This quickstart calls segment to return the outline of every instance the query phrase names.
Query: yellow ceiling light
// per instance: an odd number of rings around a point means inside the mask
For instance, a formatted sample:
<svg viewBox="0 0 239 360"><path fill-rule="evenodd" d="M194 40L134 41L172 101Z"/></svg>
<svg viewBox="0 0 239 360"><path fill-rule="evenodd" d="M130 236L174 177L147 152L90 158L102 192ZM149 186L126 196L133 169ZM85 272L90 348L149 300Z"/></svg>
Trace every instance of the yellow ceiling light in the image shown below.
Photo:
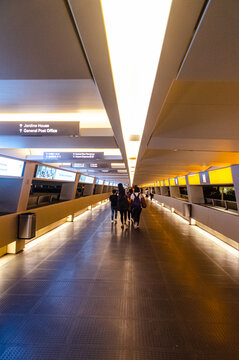
<svg viewBox="0 0 239 360"><path fill-rule="evenodd" d="M114 0L101 0L107 38L115 87L127 157L137 157L144 127L156 73L158 65L163 42L169 14L172 0ZM131 182L134 180L131 175Z"/></svg>

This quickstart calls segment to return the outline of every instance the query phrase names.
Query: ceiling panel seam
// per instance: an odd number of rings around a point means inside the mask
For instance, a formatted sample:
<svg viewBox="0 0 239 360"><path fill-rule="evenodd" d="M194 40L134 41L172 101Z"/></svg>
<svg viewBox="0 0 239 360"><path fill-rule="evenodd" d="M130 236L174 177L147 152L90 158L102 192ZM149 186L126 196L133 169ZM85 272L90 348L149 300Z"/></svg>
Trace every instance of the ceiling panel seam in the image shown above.
<svg viewBox="0 0 239 360"><path fill-rule="evenodd" d="M86 61L88 67L92 78L96 86L96 83L90 63L84 46L79 29L77 23L77 22L74 15L73 10L69 1L70 0L65 0L66 8L68 12L72 22L73 26L75 29L81 47Z"/></svg>
<svg viewBox="0 0 239 360"><path fill-rule="evenodd" d="M193 43L196 37L202 22L204 18L208 8L211 2L211 0L205 0L202 9L196 22L195 28L194 29L194 33L193 33L188 45L187 50L186 48L185 54L179 66L178 71L176 78L177 81L179 77L182 69L187 58Z"/></svg>

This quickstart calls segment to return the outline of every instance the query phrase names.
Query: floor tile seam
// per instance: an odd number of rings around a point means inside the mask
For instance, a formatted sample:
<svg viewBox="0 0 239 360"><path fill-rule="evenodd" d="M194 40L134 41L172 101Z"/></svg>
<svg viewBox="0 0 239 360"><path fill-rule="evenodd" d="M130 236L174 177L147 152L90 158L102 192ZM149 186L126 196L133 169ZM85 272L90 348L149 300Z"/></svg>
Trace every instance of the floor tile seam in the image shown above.
<svg viewBox="0 0 239 360"><path fill-rule="evenodd" d="M28 311L22 312L18 310L17 312L12 311L6 312L1 312L0 310L0 314L6 314L19 315L17 314L22 315L29 315L33 314L34 309L39 305L44 297L45 296L39 296L38 299L38 301L33 305L32 306ZM14 296L14 294L10 294L13 296ZM31 294L30 296L32 296Z"/></svg>
<svg viewBox="0 0 239 360"><path fill-rule="evenodd" d="M69 348L67 351L70 349L71 350L80 350L80 347L89 349L104 350L116 350L116 349L124 351L150 351L148 350L155 351L160 351L164 348L157 346L144 346L140 345L136 346L133 343L133 346L128 346L124 345L123 347L119 345L115 344L111 345L106 345L96 344L98 345L90 344L86 344L80 345L82 344L73 343L75 344L69 344ZM38 349L42 349L44 345L33 344L33 345L29 344L25 344L21 345L18 343L14 344L10 343L6 344L4 344L7 348L14 347L32 347ZM177 348L169 350L171 351L168 352L174 354L183 354L186 352L182 350ZM64 350L66 346L62 345L59 348L59 350ZM54 350L53 344L48 347L50 350Z"/></svg>
<svg viewBox="0 0 239 360"><path fill-rule="evenodd" d="M26 322L36 319L42 320L55 319L76 320L74 319L80 317L80 315L75 316L72 314L48 314L30 313L20 313L22 314L16 313L1 313L0 315L3 316L3 315L7 317L11 316L12 317L21 317L25 320L23 321Z"/></svg>
<svg viewBox="0 0 239 360"><path fill-rule="evenodd" d="M104 249L103 254L102 252L102 257L99 263L98 270L96 274L97 275L99 275L101 270L100 269L104 261L106 254L107 251L109 247L111 242L111 238L109 238ZM108 219L106 217L106 220L104 222ZM110 271L112 270L107 270ZM103 269L102 271L104 271ZM96 277L97 279L97 276Z"/></svg>
<svg viewBox="0 0 239 360"><path fill-rule="evenodd" d="M19 345L20 346L31 345L35 345L33 341L24 342L25 339L18 342L17 339L21 334L22 328L23 330L26 325L27 327L28 322L33 320L34 319L64 319L70 324L66 326L66 327L68 331L67 331L65 335L63 333L63 338L65 338L64 346L66 343L67 345L67 339L71 332L72 334L73 332L73 323L74 319L73 315L69 316L65 315L60 316L60 315L53 316L49 316L36 314L25 314L25 318L23 322L19 327L16 334L12 340L8 341L7 340L7 344ZM62 336L58 336L61 338L59 339L45 339L41 339L41 346L48 346L50 340L51 346L53 345L51 344L58 344L62 345ZM38 342L39 344L39 339Z"/></svg>
<svg viewBox="0 0 239 360"><path fill-rule="evenodd" d="M154 352L155 351L159 352L163 354L165 353L169 355L182 355L186 354L188 355L185 349L181 349L173 348L173 350L171 346L154 346L150 344L141 345L136 343L130 345L126 345L121 341L125 341L122 338L122 340L109 346L105 346L98 343L89 343L85 342L81 344L75 342L71 342L66 340L63 346L59 341L52 341L52 346L51 344L50 349L54 350L54 346L56 345L63 348L64 353L68 354L73 350L78 351L87 349L88 350L95 349L100 351L103 350L109 352L117 350L120 352L127 352L133 355L139 352L146 352L150 351ZM6 345L5 352L1 355L5 355L7 349L12 348L19 347L23 348L27 347L37 349L47 348L44 341L41 345L33 342L29 342L21 344L17 342L4 343L1 345Z"/></svg>
<svg viewBox="0 0 239 360"><path fill-rule="evenodd" d="M155 321L155 316L139 316L138 314L134 316L133 315L131 316L127 314L120 313L119 315L105 314L99 315L101 314L90 314L84 315L80 312L75 314L71 313L70 314L64 313L60 314L58 313L52 314L48 313L36 312L37 313L27 314L29 315L37 317L38 316L43 316L47 318L67 318L71 319L72 317L87 320L120 320L124 321L126 320L130 322L135 321L140 322L149 323ZM157 324L175 324L175 318L170 317L166 317L157 322ZM209 322L208 322L208 324L213 324ZM9 314L13 314L11 313L6 313ZM231 323L226 323L229 324Z"/></svg>
<svg viewBox="0 0 239 360"><path fill-rule="evenodd" d="M4 313L0 313L0 318L8 317L12 317L16 318L14 317L18 318L17 317L21 318L25 318L25 315L27 314L20 314L18 313L14 314Z"/></svg>
<svg viewBox="0 0 239 360"><path fill-rule="evenodd" d="M25 318L27 319L25 320L29 320L28 316L29 317L30 315L33 319L35 317L56 318L71 318L75 315L73 314L58 314L60 313L55 314L43 313L45 314L29 312L22 313L18 312L19 313L10 312L6 312L4 313L0 313L1 316L5 315L8 316L15 316L13 317L19 316L19 317L21 316ZM79 316L78 314L77 316Z"/></svg>
<svg viewBox="0 0 239 360"><path fill-rule="evenodd" d="M71 344L71 349L75 350L79 350L79 347L86 348L84 347L91 348L98 350L114 350L118 349L119 350L132 352L145 351L143 352L152 351L157 351L164 352L165 350L170 354L176 354L180 355L181 354L185 354L185 350L177 349L178 348L171 349L163 347L146 345L141 345L135 346L135 344L129 345L130 346L124 345L120 345L116 344L110 345L104 345L96 344L98 345L92 344L82 344L84 345L73 343L75 344Z"/></svg>
<svg viewBox="0 0 239 360"><path fill-rule="evenodd" d="M161 270L165 285L170 298L171 303L175 313L177 319L177 323L180 324L179 328L182 332L185 344L185 348L188 353L191 354L193 360L194 352L194 348L192 344L187 341L188 335L188 330L184 324L184 319L183 317L175 306L174 299L174 297L168 285L167 279L166 279L165 275L162 270L161 264L154 246L154 242L152 242L149 230L147 225L147 221L143 218L143 221L146 231L148 234L149 241L155 253L159 266ZM165 231L165 235L167 235L166 233ZM147 216L150 217L150 215Z"/></svg>
<svg viewBox="0 0 239 360"><path fill-rule="evenodd" d="M16 285L17 282L15 283L7 289L6 290L1 296L3 298L8 294L10 294L9 291L12 287ZM39 302L40 302L42 297L46 296L51 290L51 288L50 288L42 295L41 295L39 300L38 303L35 304L35 307L37 307ZM23 278L25 281L47 281L48 278L47 276L47 279L41 279L27 280L30 278L26 278L26 280ZM95 230L95 231L91 236L91 237L87 239L87 241L91 239L95 234L97 231L99 227ZM35 270L39 264L31 270L31 272ZM104 222L100 224L100 226L103 225L103 224L106 220ZM22 296L27 296L24 294L22 294ZM46 259L45 257L43 261L47 260ZM60 249L56 249L57 252ZM88 293L90 290L91 289L88 289ZM51 256L52 254L48 255ZM31 310L34 311L34 309ZM54 251L53 254L55 253ZM64 246L63 244L62 246ZM50 270L52 270L51 268ZM49 279L48 281L50 281ZM20 293L19 295L21 295ZM41 262L40 263L41 265Z"/></svg>
<svg viewBox="0 0 239 360"><path fill-rule="evenodd" d="M104 315L98 316L100 315L90 315L80 314L74 317L76 324L77 327L79 325L79 321L91 322L95 322L99 323L100 320L104 320L108 322L111 320L116 320L118 324L119 323L127 323L133 324L139 328L140 330L143 326L150 325L170 325L174 326L176 324L177 326L181 322L174 318L166 319L159 319L154 317L152 318L136 318L121 316L123 317L115 317ZM57 318L63 317L67 317L63 315L61 316L56 315ZM53 316L42 315L47 318ZM38 314L36 314L36 318L37 317L41 316ZM73 317L71 316L67 316L71 318ZM34 313L33 315L30 316L34 316Z"/></svg>
<svg viewBox="0 0 239 360"><path fill-rule="evenodd" d="M47 348L48 347L47 345L49 340L41 340L43 339L39 340L30 341L18 342L17 340L7 341L9 342L4 343L4 345L11 346L28 346L33 347L38 344L39 341L41 341L41 347ZM59 346L57 345L66 346L67 344L67 339L64 339L60 338L58 339L52 339L50 340L52 345L50 346L53 346L53 344ZM26 359L21 359L24 360L28 360ZM8 359L10 360L12 358Z"/></svg>
<svg viewBox="0 0 239 360"><path fill-rule="evenodd" d="M89 299L102 299L106 298L115 299L119 299L119 297L113 296L106 294L108 295L87 295L86 297ZM164 297L157 296L151 297L153 296L144 296L140 295L140 299L147 300L154 300L152 301L161 300L168 300L168 298ZM129 300L137 300L139 296L137 295L134 295L125 297L122 298L124 301L128 299ZM77 297L78 299L78 296L70 296L73 297ZM67 296L60 296L63 297L69 297ZM59 296L54 296L57 297Z"/></svg>
<svg viewBox="0 0 239 360"><path fill-rule="evenodd" d="M82 250L83 246L85 246L93 237L97 232L103 225L106 222L107 218L105 218L105 220L99 224L99 225L87 240L86 239L82 247L79 252L74 256L76 257L73 257L73 261L78 255L79 257L79 254ZM78 280L85 280L94 281L95 277L91 278L82 278ZM92 218L92 221L96 221L96 218ZM100 214L104 211L104 212L106 211L105 208L104 208ZM70 281L66 279L65 279L65 281ZM87 291L90 292L90 289ZM77 281L77 277L76 280L74 281ZM60 281L62 280L57 280ZM50 290L49 288L49 290L48 293Z"/></svg>
<svg viewBox="0 0 239 360"><path fill-rule="evenodd" d="M40 315L40 313L36 313L37 309L40 307L43 302L44 299L49 298L49 296L42 296L37 303L33 306L29 312L29 315L36 315L36 314ZM65 297L56 296L56 298L59 298L64 299ZM64 313L60 314L60 316L65 316L63 315L69 316L66 314L62 314ZM58 314L52 314L53 317L54 316L58 316ZM80 298L78 297L73 297L78 299ZM48 314L45 315L51 315L49 312ZM68 315L70 316L74 316L73 313L72 315ZM79 305L81 305L80 303Z"/></svg>
<svg viewBox="0 0 239 360"><path fill-rule="evenodd" d="M226 276L230 278L231 281L237 285L239 285L239 281L235 281L233 277L220 265L208 254L199 246L201 245L197 243L193 243L195 248L197 249L207 257L211 262L225 274L226 274ZM193 241L194 238L195 239L195 234L191 235ZM166 232L166 235L168 238L167 234ZM155 207L157 206L155 205L154 205ZM159 211L157 208L156 209ZM188 226L190 226L189 224Z"/></svg>
<svg viewBox="0 0 239 360"><path fill-rule="evenodd" d="M28 274L35 270L39 265L40 264L43 262L58 251L59 249L59 248L63 247L65 243L63 243L62 246L61 246L54 251L49 255L48 256L43 258L42 261L41 261L28 272L26 274ZM8 288L9 289L13 287L15 284L16 286L17 280L13 285ZM24 277L20 279L20 281L24 279ZM40 244L39 244L35 246L40 246ZM37 279L40 280L45 280L43 279ZM2 295L3 295L6 293L4 292ZM23 254L19 254L17 255L21 255ZM71 224L70 224L68 225L73 225ZM23 275L25 276L27 275Z"/></svg>
<svg viewBox="0 0 239 360"><path fill-rule="evenodd" d="M124 343L125 339L120 339L120 340L116 342L112 345L111 346L112 349L118 349L116 348L122 349L127 352L127 349L129 353L134 355L136 353L140 351L155 351L155 350L159 351L163 354L168 354L166 355L173 354L178 355L182 354L186 354L189 356L188 352L185 348L177 350L177 347L176 347L172 349L172 344L170 344L158 347L155 346L149 342L144 344L145 345L140 345L138 340L136 339L133 341L135 342L130 345L125 345ZM100 339L98 342L97 340L94 342L83 342L80 344L74 341L69 343L69 346L74 347L82 347L84 346L98 348L100 345ZM195 357L190 357L191 360L196 360ZM195 354L195 350L194 353L192 354ZM104 349L104 347L101 348ZM117 360L119 359L118 357Z"/></svg>
<svg viewBox="0 0 239 360"><path fill-rule="evenodd" d="M62 245L46 257L43 258L42 261L41 261L28 272L26 273L28 274L35 270L39 265L40 264L46 260L51 256L56 253L59 249L65 245L65 242L63 242ZM0 295L3 296L7 294L7 290L11 289L12 287L16 285L19 280L17 280L7 289ZM92 235L92 236L97 232L98 228L97 228L93 234ZM35 246L39 246L43 244L39 244ZM92 221L96 220L92 218L91 221ZM45 279L37 279L40 280L47 280ZM75 224L68 224L72 226ZM20 281L24 279L25 278L21 278ZM17 254L20 255L24 255L22 254ZM102 224L101 222L100 227ZM87 241L90 239L85 240ZM101 209L104 210L106 209ZM13 258L12 260L14 260Z"/></svg>

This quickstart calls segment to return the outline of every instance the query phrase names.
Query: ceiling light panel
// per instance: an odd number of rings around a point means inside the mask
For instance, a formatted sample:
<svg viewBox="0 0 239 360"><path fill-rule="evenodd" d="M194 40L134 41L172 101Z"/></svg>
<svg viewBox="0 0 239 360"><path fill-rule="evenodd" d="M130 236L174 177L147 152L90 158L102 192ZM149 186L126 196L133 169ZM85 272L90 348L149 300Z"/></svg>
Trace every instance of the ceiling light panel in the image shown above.
<svg viewBox="0 0 239 360"><path fill-rule="evenodd" d="M118 104L127 157L137 157L144 127L159 60L171 5L172 0L165 0L161 1L157 0L101 0L109 49L114 82Z"/></svg>
<svg viewBox="0 0 239 360"><path fill-rule="evenodd" d="M111 163L111 168L114 168L112 169L117 168L125 168L125 164L123 163Z"/></svg>

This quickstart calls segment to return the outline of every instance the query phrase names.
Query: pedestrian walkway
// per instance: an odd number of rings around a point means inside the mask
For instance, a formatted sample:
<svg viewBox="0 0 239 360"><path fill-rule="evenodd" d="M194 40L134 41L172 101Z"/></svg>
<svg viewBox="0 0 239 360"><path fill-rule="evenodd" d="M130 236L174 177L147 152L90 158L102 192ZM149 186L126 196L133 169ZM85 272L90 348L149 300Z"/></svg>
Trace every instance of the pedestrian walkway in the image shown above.
<svg viewBox="0 0 239 360"><path fill-rule="evenodd" d="M77 360L183 360L191 359L210 360L239 360L239 259L211 241L186 224L176 216L150 202L147 208L143 210L140 229L121 230L119 220L117 225L111 223L110 206L107 204L84 215L76 222L67 224L58 232L18 255L0 269L0 359L15 360L58 360L62 359Z"/></svg>

